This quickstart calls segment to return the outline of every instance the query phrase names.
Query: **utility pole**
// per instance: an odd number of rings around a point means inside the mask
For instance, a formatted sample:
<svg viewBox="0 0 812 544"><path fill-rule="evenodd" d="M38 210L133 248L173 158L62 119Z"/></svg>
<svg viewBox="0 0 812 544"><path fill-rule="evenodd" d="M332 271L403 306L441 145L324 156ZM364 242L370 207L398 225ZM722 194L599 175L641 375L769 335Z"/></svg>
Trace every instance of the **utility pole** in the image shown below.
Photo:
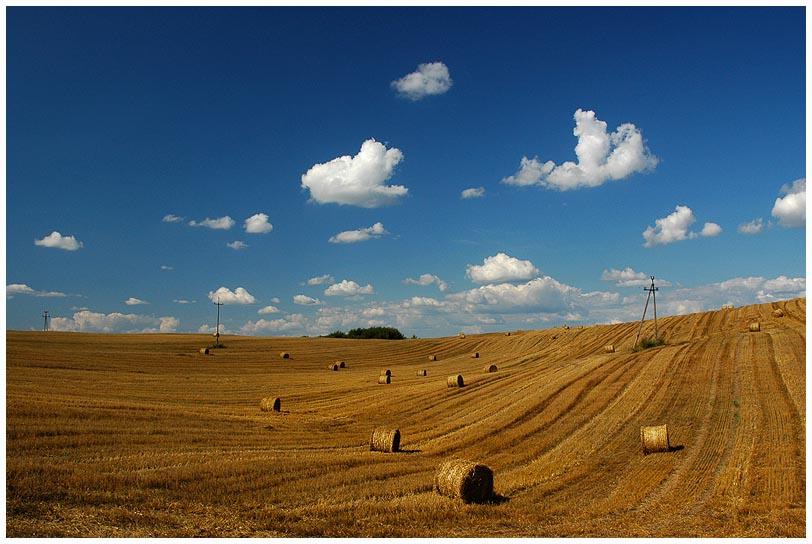
<svg viewBox="0 0 812 544"><path fill-rule="evenodd" d="M224 305L220 301L219 296L216 303L214 303L217 307L217 321L215 337L215 347L219 347L219 339L220 333L219 334L220 313L220 306Z"/></svg>
<svg viewBox="0 0 812 544"><path fill-rule="evenodd" d="M657 325L656 302L656 293L659 289L654 284L655 276L650 276L651 283L649 287L644 287L643 290L648 291L648 294L644 308L643 314L636 338L633 347L635 349L641 333L649 302L653 294L654 316L654 327L655 335L654 337L655 341L659 338Z"/></svg>
<svg viewBox="0 0 812 544"><path fill-rule="evenodd" d="M43 331L46 332L50 330L49 323L49 318L50 318L48 309L43 312L44 322Z"/></svg>

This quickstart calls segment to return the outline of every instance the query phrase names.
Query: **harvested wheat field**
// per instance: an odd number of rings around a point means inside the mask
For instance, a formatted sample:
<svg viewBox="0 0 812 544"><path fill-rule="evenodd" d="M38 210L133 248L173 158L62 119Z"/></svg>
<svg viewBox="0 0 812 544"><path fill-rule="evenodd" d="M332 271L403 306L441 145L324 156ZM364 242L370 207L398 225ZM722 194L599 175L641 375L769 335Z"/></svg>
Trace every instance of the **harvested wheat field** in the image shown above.
<svg viewBox="0 0 812 544"><path fill-rule="evenodd" d="M805 537L805 298L789 301L659 319L659 329L667 344L632 353L638 323L395 341L306 338L224 337L225 346L201 358L202 335L107 335L8 331L7 336L7 537L190 537L194 536L467 537L733 537ZM434 490L439 466L457 457L484 465L493 471L493 494L484 502L467 503ZM643 454L641 428L667 425L669 450ZM399 429L400 442L396 452L372 451L369 438L376 428ZM260 410L263 398L281 399L280 412ZM383 367L391 370L392 383L383 388L376 382ZM465 387L447 388L448 375L465 375ZM438 357L427 376L417 376L430 354ZM337 359L348 362L336 373L324 368ZM482 373L483 362L498 366L498 372ZM757 320L760 332L748 329Z"/></svg>

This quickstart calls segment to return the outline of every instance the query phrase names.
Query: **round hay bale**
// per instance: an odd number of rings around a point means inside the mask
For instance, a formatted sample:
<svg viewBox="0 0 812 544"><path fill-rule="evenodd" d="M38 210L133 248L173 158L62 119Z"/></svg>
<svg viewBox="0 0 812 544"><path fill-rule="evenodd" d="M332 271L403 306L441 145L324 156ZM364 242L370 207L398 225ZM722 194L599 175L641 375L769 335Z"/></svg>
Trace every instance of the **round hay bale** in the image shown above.
<svg viewBox="0 0 812 544"><path fill-rule="evenodd" d="M473 358L479 358L480 355L479 352L475 352L470 356Z"/></svg>
<svg viewBox="0 0 812 544"><path fill-rule="evenodd" d="M387 369L381 371L381 375L391 376L391 370Z"/></svg>
<svg viewBox="0 0 812 544"><path fill-rule="evenodd" d="M284 359L288 359L290 356L291 355L287 352L281 352L280 355L280 357Z"/></svg>
<svg viewBox="0 0 812 544"><path fill-rule="evenodd" d="M338 371L339 367L340 366L336 363L331 363L333 364L328 365L328 369L334 371Z"/></svg>
<svg viewBox="0 0 812 544"><path fill-rule="evenodd" d="M428 358L429 361L437 361L437 356L435 355L429 355Z"/></svg>
<svg viewBox="0 0 812 544"><path fill-rule="evenodd" d="M276 398L266 397L261 400L260 407L261 411L266 412L274 411L275 412L280 412L281 408L281 398Z"/></svg>
<svg viewBox="0 0 812 544"><path fill-rule="evenodd" d="M336 361L336 364L338 364L340 368L345 368L345 362L342 360L338 361Z"/></svg>
<svg viewBox="0 0 812 544"><path fill-rule="evenodd" d="M462 459L455 459L441 464L435 476L435 491L442 495L461 500L466 503L480 503L485 502L493 496L493 471L485 465Z"/></svg>
<svg viewBox="0 0 812 544"><path fill-rule="evenodd" d="M511 336L511 332L505 332L505 336Z"/></svg>
<svg viewBox="0 0 812 544"><path fill-rule="evenodd" d="M208 355L209 353L209 348L200 348L199 353L204 355Z"/></svg>
<svg viewBox="0 0 812 544"><path fill-rule="evenodd" d="M772 315L773 317L780 318L785 316L785 313L783 309L778 308L778 309L773 310Z"/></svg>
<svg viewBox="0 0 812 544"><path fill-rule="evenodd" d="M641 427L640 432L642 447L644 455L656 452L666 452L670 451L670 447L668 435L667 425L663 425L647 427Z"/></svg>
<svg viewBox="0 0 812 544"><path fill-rule="evenodd" d="M760 330L760 323L758 322L753 322L749 324L749 331L752 332L759 332Z"/></svg>
<svg viewBox="0 0 812 544"><path fill-rule="evenodd" d="M465 335L462 331L459 335L459 338L464 339L465 337Z"/></svg>
<svg viewBox="0 0 812 544"><path fill-rule="evenodd" d="M607 353L614 353L615 351L615 347L613 344L609 344L604 346L604 351Z"/></svg>
<svg viewBox="0 0 812 544"><path fill-rule="evenodd" d="M381 384L389 384L391 383L391 379L390 375L385 374L381 374L378 379L378 383Z"/></svg>
<svg viewBox="0 0 812 544"><path fill-rule="evenodd" d="M391 430L390 429L377 428L373 430L370 441L370 451L376 451L390 453L399 451L400 439L400 433L398 429Z"/></svg>
<svg viewBox="0 0 812 544"><path fill-rule="evenodd" d="M464 385L463 377L458 374L456 375L452 375L447 378L447 387L463 387Z"/></svg>
<svg viewBox="0 0 812 544"><path fill-rule="evenodd" d="M489 364L491 365L486 365L483 369L483 373L488 373L497 372L498 368L495 364Z"/></svg>
<svg viewBox="0 0 812 544"><path fill-rule="evenodd" d="M417 376L425 376L427 375L427 371L424 369L417 371Z"/></svg>

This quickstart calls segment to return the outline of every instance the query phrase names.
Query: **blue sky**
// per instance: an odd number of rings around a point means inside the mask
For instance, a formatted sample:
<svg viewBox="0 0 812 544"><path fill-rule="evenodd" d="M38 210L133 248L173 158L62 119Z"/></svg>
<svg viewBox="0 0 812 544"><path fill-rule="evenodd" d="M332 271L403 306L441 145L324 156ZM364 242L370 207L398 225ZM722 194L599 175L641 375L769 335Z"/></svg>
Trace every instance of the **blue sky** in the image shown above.
<svg viewBox="0 0 812 544"><path fill-rule="evenodd" d="M227 334L314 335L385 324L420 337L638 320L650 274L658 277L658 316L805 296L806 63L804 7L761 8L427 7L395 8L67 8L9 7L6 12L6 328L40 329L47 308L53 330L119 332L213 332L219 295L222 326Z"/></svg>

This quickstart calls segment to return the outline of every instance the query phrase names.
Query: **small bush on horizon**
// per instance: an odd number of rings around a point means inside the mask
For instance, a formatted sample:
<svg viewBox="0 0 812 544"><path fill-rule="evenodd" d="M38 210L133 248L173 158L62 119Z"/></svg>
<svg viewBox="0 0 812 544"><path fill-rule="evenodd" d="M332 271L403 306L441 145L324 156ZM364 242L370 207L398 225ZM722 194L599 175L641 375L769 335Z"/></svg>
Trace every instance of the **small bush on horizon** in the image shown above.
<svg viewBox="0 0 812 544"><path fill-rule="evenodd" d="M665 339L661 337L653 337L655 338L645 337L640 342L633 350L635 352L663 345L667 344L666 343Z"/></svg>
<svg viewBox="0 0 812 544"><path fill-rule="evenodd" d="M352 329L347 333L338 330L325 336L328 338L340 338L363 339L377 339L398 340L406 338L398 329L391 327L371 327L367 328L358 328Z"/></svg>

